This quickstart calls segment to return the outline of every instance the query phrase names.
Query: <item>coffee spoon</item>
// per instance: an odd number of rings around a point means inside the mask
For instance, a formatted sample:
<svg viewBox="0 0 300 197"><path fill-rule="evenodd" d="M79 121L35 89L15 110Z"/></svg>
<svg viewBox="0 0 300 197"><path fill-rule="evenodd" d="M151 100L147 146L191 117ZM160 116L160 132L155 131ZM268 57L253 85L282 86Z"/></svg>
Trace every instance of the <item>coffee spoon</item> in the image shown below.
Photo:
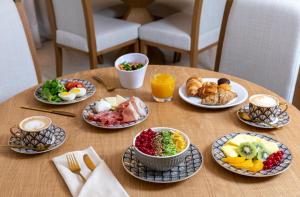
<svg viewBox="0 0 300 197"><path fill-rule="evenodd" d="M251 118L247 113L243 112L238 111L240 112L238 112L239 118L240 116L243 120L250 121L256 123L260 123L260 121L256 121ZM273 128L279 128L279 127L270 123L263 122L266 124L272 127Z"/></svg>
<svg viewBox="0 0 300 197"><path fill-rule="evenodd" d="M27 149L28 149L36 151L43 151L48 150L48 148L52 145L46 145L42 147L37 147L39 146L35 147L31 147L20 145L0 145L0 147L4 147L15 148L24 149L22 148Z"/></svg>

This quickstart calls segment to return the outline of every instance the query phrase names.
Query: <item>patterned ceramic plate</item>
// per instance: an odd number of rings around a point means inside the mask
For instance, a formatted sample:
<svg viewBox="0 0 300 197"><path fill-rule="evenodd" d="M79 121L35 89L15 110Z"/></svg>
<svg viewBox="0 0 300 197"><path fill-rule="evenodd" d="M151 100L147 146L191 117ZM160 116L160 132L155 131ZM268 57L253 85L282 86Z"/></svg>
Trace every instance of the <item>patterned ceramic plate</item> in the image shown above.
<svg viewBox="0 0 300 197"><path fill-rule="evenodd" d="M96 104L95 102L85 107L82 114L83 118L87 123L96 127L107 129L121 129L131 127L136 125L144 121L148 118L149 114L149 110L147 106L146 106L145 110L146 110L147 115L139 119L139 120L126 123L125 123L118 125L103 125L99 124L99 122L89 120L88 117L89 114L94 112L95 104ZM127 96L126 98L128 98Z"/></svg>
<svg viewBox="0 0 300 197"><path fill-rule="evenodd" d="M52 129L54 133L53 143L51 145L47 150L41 151L36 151L31 149L21 148L11 148L13 151L24 154L31 154L31 155L35 154L39 154L51 151L58 148L59 147L64 143L66 139L66 135L65 131L61 128L54 125L53 125ZM20 146L23 144L20 138L19 137L11 136L8 143L11 146ZM17 136L19 132L17 132Z"/></svg>
<svg viewBox="0 0 300 197"><path fill-rule="evenodd" d="M83 83L86 89L86 95L82 97L77 98L74 100L70 101L52 102L48 101L47 99L43 98L41 94L42 90L42 85L37 88L34 93L35 98L39 101L47 104L58 105L64 105L76 103L87 99L95 94L96 90L96 87L90 82L85 80L77 79L61 79L60 81L64 84L68 82L79 82Z"/></svg>
<svg viewBox="0 0 300 197"><path fill-rule="evenodd" d="M246 176L255 177L265 177L274 176L279 174L282 173L287 170L290 165L292 160L292 156L290 150L283 144L282 144L271 137L266 135L257 133L249 132L243 132L239 133L232 133L222 137L218 139L213 143L212 148L212 155L216 162L223 167L228 170L235 173ZM278 145L279 149L283 151L284 155L281 163L275 167L271 169L267 170L262 170L256 173L234 167L227 163L222 161L222 160L225 156L221 149L222 146L229 140L233 138L239 134L246 134L259 137L268 141L274 142Z"/></svg>
<svg viewBox="0 0 300 197"><path fill-rule="evenodd" d="M203 162L203 157L199 150L193 145L190 145L189 152L184 162L175 167L170 170L166 171L158 171L150 169L146 167L136 159L134 148L132 146L127 149L122 158L122 162L123 166L128 173L133 176L141 180L149 182L158 183L170 183L179 182L190 178L196 174L201 169Z"/></svg>
<svg viewBox="0 0 300 197"><path fill-rule="evenodd" d="M256 127L266 129L273 129L277 127L278 128L282 127L290 123L290 118L287 112L285 112L278 116L278 121L272 124L275 126L273 127L270 125L266 124L262 122L256 122L248 121L243 119L239 116L239 112L248 113L249 111L249 105L246 105L239 109L237 113L237 118L238 116L239 120L245 123L254 127ZM282 112L278 112L279 114Z"/></svg>
<svg viewBox="0 0 300 197"><path fill-rule="evenodd" d="M213 109L219 109L232 107L240 104L244 102L248 97L248 92L245 87L233 81L231 81L231 83L232 91L236 93L238 95L237 98L234 99L228 103L224 105L207 105L201 104L201 99L198 97L193 97L187 96L186 91L186 86L184 83L179 89L179 94L182 99L188 103L198 107ZM217 83L218 79L219 78L203 78L203 81L206 82L213 82Z"/></svg>

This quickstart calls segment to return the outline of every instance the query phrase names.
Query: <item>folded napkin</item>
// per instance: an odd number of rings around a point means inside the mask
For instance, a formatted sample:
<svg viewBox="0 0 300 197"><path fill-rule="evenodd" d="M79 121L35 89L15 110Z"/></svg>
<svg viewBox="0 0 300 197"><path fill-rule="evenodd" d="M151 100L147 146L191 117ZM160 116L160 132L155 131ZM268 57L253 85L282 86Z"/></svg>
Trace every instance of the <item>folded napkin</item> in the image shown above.
<svg viewBox="0 0 300 197"><path fill-rule="evenodd" d="M92 147L86 149L81 151L76 151L64 154L60 156L56 157L52 159L56 167L61 175L65 181L73 197L117 197L128 197L127 193L112 173L106 164L98 155ZM70 154L72 153L74 154L81 168L81 172L87 180L85 184L79 175L73 173L69 170L66 155ZM92 173L86 165L83 160L83 154L88 154L97 167Z"/></svg>

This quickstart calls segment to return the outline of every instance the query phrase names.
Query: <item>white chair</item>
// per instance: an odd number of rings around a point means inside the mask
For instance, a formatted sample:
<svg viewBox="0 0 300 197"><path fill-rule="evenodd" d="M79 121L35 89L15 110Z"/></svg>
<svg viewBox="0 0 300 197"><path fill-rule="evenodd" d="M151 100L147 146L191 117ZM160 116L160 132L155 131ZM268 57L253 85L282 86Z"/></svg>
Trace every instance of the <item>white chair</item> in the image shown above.
<svg viewBox="0 0 300 197"><path fill-rule="evenodd" d="M152 46L165 48L180 53L186 53L190 55L190 62L191 66L196 67L198 63L198 54L203 51L217 44L219 36L225 2L225 0L195 0L193 11L188 10L178 13L172 15L163 19L144 25L139 30L139 34L141 41L141 48L143 53L147 53L147 46Z"/></svg>
<svg viewBox="0 0 300 197"><path fill-rule="evenodd" d="M1 73L0 84L0 102L4 101L10 97L31 87L37 84L41 79L37 62L35 55L35 50L33 42L29 29L28 21L27 21L24 10L20 1L17 2L17 8L15 2L11 0L1 0L0 3L0 67Z"/></svg>
<svg viewBox="0 0 300 197"><path fill-rule="evenodd" d="M123 47L131 45L135 45L135 51L139 51L138 38L138 32L139 24L104 16L98 13L93 13L90 0L48 0L49 16L51 23L53 34L52 32L56 56L56 64L57 76L62 76L62 48L67 48L79 51L89 55L90 61L90 68L93 69L97 67L98 59L97 58L104 54Z"/></svg>
<svg viewBox="0 0 300 197"><path fill-rule="evenodd" d="M237 76L256 83L274 91L289 101L292 101L298 74L300 62L300 2L293 0L233 0L228 0L224 14L222 29L220 36L220 42L216 58L215 70Z"/></svg>

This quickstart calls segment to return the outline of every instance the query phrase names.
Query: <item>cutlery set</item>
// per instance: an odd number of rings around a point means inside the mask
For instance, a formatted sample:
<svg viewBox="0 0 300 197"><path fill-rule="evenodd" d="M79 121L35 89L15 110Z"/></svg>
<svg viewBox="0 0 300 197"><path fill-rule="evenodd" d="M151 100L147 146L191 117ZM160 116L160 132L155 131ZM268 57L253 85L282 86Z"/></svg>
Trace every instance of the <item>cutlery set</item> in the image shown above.
<svg viewBox="0 0 300 197"><path fill-rule="evenodd" d="M69 169L70 169L70 171L80 176L83 181L86 182L86 178L82 175L81 170L80 164L79 163L76 158L74 154L70 154L66 156ZM83 157L84 162L88 168L92 171L96 168L96 166L88 154L85 154Z"/></svg>

